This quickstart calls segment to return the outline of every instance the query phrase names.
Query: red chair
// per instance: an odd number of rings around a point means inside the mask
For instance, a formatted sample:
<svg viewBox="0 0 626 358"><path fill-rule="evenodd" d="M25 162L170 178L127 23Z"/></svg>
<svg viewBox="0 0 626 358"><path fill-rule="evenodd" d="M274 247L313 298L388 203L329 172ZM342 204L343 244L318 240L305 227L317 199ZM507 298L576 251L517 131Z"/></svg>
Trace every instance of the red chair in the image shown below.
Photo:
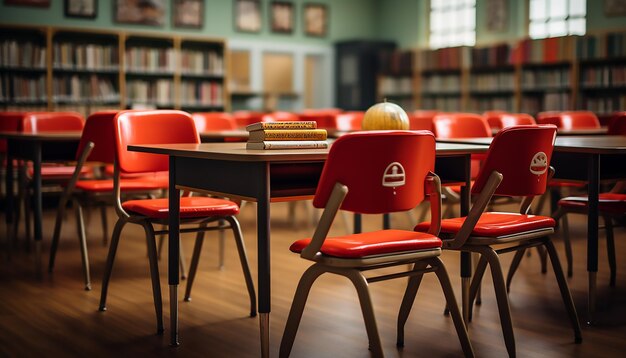
<svg viewBox="0 0 626 358"><path fill-rule="evenodd" d="M501 115L508 113L507 111L499 110L490 110L492 111L487 111L483 112L482 116L486 119L490 128L494 130L501 129L501 124L499 119Z"/></svg>
<svg viewBox="0 0 626 358"><path fill-rule="evenodd" d="M600 123L596 115L590 111L569 111L565 112L546 114L537 117L537 122L540 124L552 124L556 125L558 129L566 130L579 129L601 128Z"/></svg>
<svg viewBox="0 0 626 358"><path fill-rule="evenodd" d="M315 263L302 276L295 294L283 335L280 348L280 357L286 357L290 354L310 289L316 279L324 273L332 273L348 278L356 288L364 318L372 355L379 357L383 355L372 304L368 289L368 282L376 282L393 278L409 277L407 289L399 312L397 346L404 345L404 327L413 303L413 298L406 299L417 291L423 274L427 272L435 272L442 286L465 356L474 356L444 265L439 258L441 241L437 236L440 219L440 191L439 178L433 173L435 154L435 138L430 132L386 131L372 131L346 134L338 139L331 148L316 191L313 203L315 207L325 209L312 238L299 240L291 245L290 250ZM339 209L368 214L376 214L409 210L418 204L429 193L432 206L431 230L426 234L402 230L386 230L335 237L327 237L331 225ZM407 264L414 264L411 270L393 275L384 275L365 278L361 271Z"/></svg>
<svg viewBox="0 0 626 358"><path fill-rule="evenodd" d="M500 129L512 126L521 125L532 125L537 124L535 120L531 115L523 113L502 113L497 115L491 115L490 117L486 117L492 129Z"/></svg>
<svg viewBox="0 0 626 358"><path fill-rule="evenodd" d="M336 119L336 115L340 113L334 113L334 111L320 111L318 112L309 110L301 112L298 116L300 121L315 121L317 124L317 128L324 129L335 129L337 126Z"/></svg>
<svg viewBox="0 0 626 358"><path fill-rule="evenodd" d="M294 121L298 121L300 117L296 114L291 112L281 111L276 111L264 115L262 121L265 122L271 122Z"/></svg>
<svg viewBox="0 0 626 358"><path fill-rule="evenodd" d="M82 131L84 124L84 119L79 113L73 112L27 112L22 116L18 125L18 131L31 134L55 132ZM30 179L34 174L32 166L21 165L18 170L18 191L17 200L18 206L14 223L13 233L13 237L16 237L19 221L19 203L23 203L25 216L26 237L29 242L30 238L30 184ZM45 163L41 168L41 175L42 185L57 187L70 179L75 169L74 165L60 165L57 163ZM90 168L83 168L81 175L85 175L90 172Z"/></svg>
<svg viewBox="0 0 626 358"><path fill-rule="evenodd" d="M611 118L609 122L607 135L626 135L626 112L616 112Z"/></svg>
<svg viewBox="0 0 626 358"><path fill-rule="evenodd" d="M444 113L434 116L433 121L434 133L437 138L457 138L480 137L492 137L491 130L486 120L481 116L477 114L465 113Z"/></svg>
<svg viewBox="0 0 626 358"><path fill-rule="evenodd" d="M417 110L407 114L409 114L409 130L428 130L434 133L433 118L441 112L429 110Z"/></svg>
<svg viewBox="0 0 626 358"><path fill-rule="evenodd" d="M544 193L551 168L548 167L552 153L556 132L555 126L519 126L506 128L497 133L490 146L486 159L472 188L472 193L478 196L467 217L441 220L441 235L444 249L475 252L481 255L474 277L469 288L469 300L462 306L471 308L487 265L490 266L503 333L509 356L515 356L515 341L506 288L498 254L509 252L516 252L514 260L521 260L524 252L529 247L544 246L551 260L560 291L574 331L577 344L582 341L580 328L576 311L555 249L550 237L554 232L555 221L550 217L528 215L532 197ZM493 195L523 197L519 213L493 212L484 212ZM428 230L433 224L428 223L419 223L415 229L421 232ZM468 281L463 281L463 290L467 290ZM499 249L493 249L497 245Z"/></svg>
<svg viewBox="0 0 626 358"><path fill-rule="evenodd" d="M0 132L16 132L20 130L20 124L25 112L0 112ZM0 164L4 169L7 153L7 139L0 139ZM4 177L5 171L1 170L2 176L0 179L4 184ZM4 198L5 193L2 193L2 197Z"/></svg>
<svg viewBox="0 0 626 358"><path fill-rule="evenodd" d="M170 110L158 110L156 111L125 111L118 113L114 120L115 132L115 175L114 179L115 207L118 217L110 244L104 275L99 310L106 311L106 301L109 282L122 229L128 223L141 225L145 230L147 242L154 301L157 319L157 330L160 334L163 330L161 293L156 249L154 224L168 225L168 199L127 200L122 203L120 177L120 173L139 173L168 171L169 160L167 156L142 153L128 151L127 146L145 144L200 143L199 137L191 116L185 112ZM248 265L245 247L239 224L235 216L239 210L239 205L229 200L206 197L193 197L186 195L180 199L180 217L181 225L194 225L185 232L198 231L184 300L189 300L191 288L196 272L204 237L200 232L225 229L225 225L207 226L225 220L233 231L250 299L250 316L256 316L256 296Z"/></svg>
<svg viewBox="0 0 626 358"><path fill-rule="evenodd" d="M351 111L353 112L340 113L335 116L335 121L337 131L356 131L361 130L362 123L364 116L364 112L360 111Z"/></svg>
<svg viewBox="0 0 626 358"><path fill-rule="evenodd" d="M262 112L248 111L235 111L233 114L233 118L235 121L237 128L244 128L249 125L255 123L263 121L263 116L266 114Z"/></svg>
<svg viewBox="0 0 626 358"><path fill-rule="evenodd" d="M192 116L196 126L196 128L199 133L212 130L217 131L221 130L225 131L237 129L237 124L235 120L231 114L223 112L202 112L200 113L193 113Z"/></svg>
<svg viewBox="0 0 626 358"><path fill-rule="evenodd" d="M80 179L83 168L89 161L101 165L114 162L115 152L114 119L118 111L102 111L90 115L86 122L81 137L76 156L77 163L73 175L65 187L58 207L50 252L49 267L49 272L53 271L65 210L69 201L75 210L77 229L80 246L85 285L85 290L91 290L90 273L85 226L83 216L83 206L98 206L101 210L101 215L104 240L105 244L108 236L106 212L106 206L112 204L113 198L114 182L112 178L92 179ZM151 197L168 187L168 176L161 173L153 173L135 177L131 179L125 178L120 178L120 191L126 196L130 195Z"/></svg>

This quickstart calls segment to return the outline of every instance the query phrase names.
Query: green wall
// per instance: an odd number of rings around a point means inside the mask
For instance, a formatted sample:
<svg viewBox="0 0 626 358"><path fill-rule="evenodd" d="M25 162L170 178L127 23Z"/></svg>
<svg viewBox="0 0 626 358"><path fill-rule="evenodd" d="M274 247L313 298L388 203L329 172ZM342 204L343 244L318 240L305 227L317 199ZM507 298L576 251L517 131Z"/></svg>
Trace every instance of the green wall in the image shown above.
<svg viewBox="0 0 626 358"><path fill-rule="evenodd" d="M51 0L50 8L43 8L5 5L3 1L0 5L0 24L18 24L44 26L49 25L56 26L113 29L135 31L166 31L170 33L190 34L233 39L245 39L250 40L321 44L331 43L338 40L356 38L372 38L376 36L376 29L370 25L375 15L375 5L378 0L315 0L314 2L328 5L330 21L328 27L328 36L324 38L306 36L303 32L303 12L304 4L308 0L290 0L294 4L295 16L295 28L293 34L274 34L269 27L269 1L263 0L261 6L262 28L259 33L243 33L235 31L234 27L233 4L234 0L205 0L204 15L204 27L200 29L182 29L173 27L171 16L166 16L165 26L159 27L136 25L118 24L113 21L113 1L103 0L98 1L98 11L96 19L87 19L69 18L64 16L63 0ZM166 0L166 13L171 14L171 0Z"/></svg>

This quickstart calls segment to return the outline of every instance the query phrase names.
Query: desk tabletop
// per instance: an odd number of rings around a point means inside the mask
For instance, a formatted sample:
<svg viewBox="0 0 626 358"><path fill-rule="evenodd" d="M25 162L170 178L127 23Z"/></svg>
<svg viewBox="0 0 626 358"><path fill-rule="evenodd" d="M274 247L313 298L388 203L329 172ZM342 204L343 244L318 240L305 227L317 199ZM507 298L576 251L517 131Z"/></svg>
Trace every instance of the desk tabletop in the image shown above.
<svg viewBox="0 0 626 358"><path fill-rule="evenodd" d="M34 133L12 132L0 132L0 139L7 139L29 141L67 141L80 140L82 132L80 131L70 131L48 132Z"/></svg>
<svg viewBox="0 0 626 358"><path fill-rule="evenodd" d="M259 161L268 162L291 161L317 161L326 160L329 149L297 149L275 150L246 150L246 143L202 143L200 144L178 144L128 145L130 151L169 155L181 157L187 157L222 160L258 162ZM486 152L487 148L483 145L451 143L437 143L436 151L438 156L450 156L462 154L473 154Z"/></svg>
<svg viewBox="0 0 626 358"><path fill-rule="evenodd" d="M555 143L555 151L562 152L592 153L603 154L626 154L626 136L610 136L606 135L588 136L566 136L560 137L557 135ZM482 145L489 145L493 138L486 138L461 138L437 139L441 143L456 143Z"/></svg>

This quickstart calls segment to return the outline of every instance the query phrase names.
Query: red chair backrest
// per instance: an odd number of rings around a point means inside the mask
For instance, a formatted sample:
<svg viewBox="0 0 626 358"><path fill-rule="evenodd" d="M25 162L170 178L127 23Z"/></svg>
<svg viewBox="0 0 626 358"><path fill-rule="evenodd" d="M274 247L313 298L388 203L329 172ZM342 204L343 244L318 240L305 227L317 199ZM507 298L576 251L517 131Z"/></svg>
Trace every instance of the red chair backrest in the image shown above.
<svg viewBox="0 0 626 358"><path fill-rule="evenodd" d="M520 125L533 125L537 124L535 120L531 115L523 113L505 113L498 116L498 120L500 127L498 128L503 128Z"/></svg>
<svg viewBox="0 0 626 358"><path fill-rule="evenodd" d="M360 111L354 111L352 112L340 113L335 116L336 129L340 131L354 131L361 130L362 123L364 115L364 112Z"/></svg>
<svg viewBox="0 0 626 358"><path fill-rule="evenodd" d="M264 117L265 113L261 112L247 111L235 111L232 115L238 128L244 128L248 125L259 122L262 122Z"/></svg>
<svg viewBox="0 0 626 358"><path fill-rule="evenodd" d="M570 130L571 129L579 129L600 128L600 122L596 115L590 111L570 111L566 112L562 112L555 114L546 115L537 118L537 122L541 124L554 124L560 129Z"/></svg>
<svg viewBox="0 0 626 358"><path fill-rule="evenodd" d="M15 132L20 130L21 124L22 119L26 112L0 112L0 132ZM6 139L0 139L0 153L5 153L7 150L7 143Z"/></svg>
<svg viewBox="0 0 626 358"><path fill-rule="evenodd" d="M487 137L491 137L491 130L488 125L486 120L480 115L468 113L445 113L436 115L433 119L434 133L436 137L444 139L449 138Z"/></svg>
<svg viewBox="0 0 626 358"><path fill-rule="evenodd" d="M281 111L274 111L276 112L269 113L263 116L263 122L267 122L288 121L298 121L300 117L296 114L291 112Z"/></svg>
<svg viewBox="0 0 626 358"><path fill-rule="evenodd" d="M193 120L189 114L183 111L171 110L130 111L119 112L115 118L116 158L123 173L137 173L167 171L169 162L168 156L128 151L127 145L154 144L200 143L200 139Z"/></svg>
<svg viewBox="0 0 626 358"><path fill-rule="evenodd" d="M609 122L608 129L608 135L626 135L626 112L616 112L611 118Z"/></svg>
<svg viewBox="0 0 626 358"><path fill-rule="evenodd" d="M196 126L196 128L199 133L212 130L216 131L225 130L235 130L237 127L236 123L231 114L223 112L204 112L200 113L193 113L192 116Z"/></svg>
<svg viewBox="0 0 626 358"><path fill-rule="evenodd" d="M337 129L336 117L337 113L327 112L329 113L323 112L304 112L299 114L299 121L315 121L317 124L317 128L324 129Z"/></svg>
<svg viewBox="0 0 626 358"><path fill-rule="evenodd" d="M409 130L428 130L434 133L433 119L439 112L435 111L423 110L418 110L408 113L409 121Z"/></svg>
<svg viewBox="0 0 626 358"><path fill-rule="evenodd" d="M359 213L372 214L410 210L424 199L424 180L429 171L434 171L435 151L435 139L433 133L426 131L371 131L350 133L340 137L332 145L326 162L324 166L313 202L314 206L318 208L325 207L334 186L338 182L348 187L348 193L342 204L341 209Z"/></svg>
<svg viewBox="0 0 626 358"><path fill-rule="evenodd" d="M72 131L82 131L84 124L84 119L79 113L73 112L29 112L24 115L21 122L20 130L25 133L55 132Z"/></svg>
<svg viewBox="0 0 626 358"><path fill-rule="evenodd" d="M503 175L503 179L494 195L507 196L529 196L543 194L545 190L549 171L549 165L556 136L556 127L552 125L521 125L502 129L496 134L490 146L485 160L472 188L472 193L480 193L492 172L497 171Z"/></svg>
<svg viewBox="0 0 626 358"><path fill-rule="evenodd" d="M493 110L491 111L487 111L482 114L485 119L486 119L488 124L490 128L495 129L500 129L502 128L500 118L501 115L507 113L506 111L498 110Z"/></svg>
<svg viewBox="0 0 626 358"><path fill-rule="evenodd" d="M86 145L90 142L94 143L94 147L91 152L88 158L89 161L95 161L110 164L114 162L115 154L115 132L114 121L115 117L119 111L114 110L104 111L92 113L87 119L81 137L77 153L77 159L83 151Z"/></svg>

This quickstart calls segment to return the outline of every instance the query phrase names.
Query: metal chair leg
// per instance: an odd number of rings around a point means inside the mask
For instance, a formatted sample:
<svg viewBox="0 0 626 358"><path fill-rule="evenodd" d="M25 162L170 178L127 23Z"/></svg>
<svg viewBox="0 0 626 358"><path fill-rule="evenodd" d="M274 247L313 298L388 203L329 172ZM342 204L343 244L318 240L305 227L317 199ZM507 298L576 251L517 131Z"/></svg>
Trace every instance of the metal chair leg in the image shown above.
<svg viewBox="0 0 626 358"><path fill-rule="evenodd" d="M616 281L616 260L615 251L614 234L612 218L608 216L604 216L607 244L607 251L610 270L610 287L615 287Z"/></svg>
<svg viewBox="0 0 626 358"><path fill-rule="evenodd" d="M407 285L399 311L397 325L397 340L396 344L399 348L404 346L404 328L409 315L424 274L419 274L421 275L411 276L408 280ZM426 268L427 264L424 262L417 262L414 265L413 271L417 271Z"/></svg>
<svg viewBox="0 0 626 358"><path fill-rule="evenodd" d="M481 305L482 303L482 278L478 283L477 290L475 296L477 305ZM479 263L479 259L480 255L477 253L472 253L473 257L472 256L472 261L476 263L475 271ZM473 309L471 306L474 302L472 298L470 298L470 312L469 316L471 322L471 313Z"/></svg>
<svg viewBox="0 0 626 358"><path fill-rule="evenodd" d="M582 335L577 313L573 301L566 279L563 273L557 253L552 242L549 238L545 238L544 245L549 256L562 297L566 309L575 334L575 343L582 343Z"/></svg>
<svg viewBox="0 0 626 358"><path fill-rule="evenodd" d="M99 311L106 311L106 303L108 287L111 275L117 249L119 242L121 232L126 223L127 222L119 218L116 223L113 231L106 262L103 278L101 291L101 295L99 307Z"/></svg>
<svg viewBox="0 0 626 358"><path fill-rule="evenodd" d="M502 270L497 253L490 247L479 248L481 254L485 256L490 266L500 318L505 343L509 357L516 357L515 341L509 304Z"/></svg>
<svg viewBox="0 0 626 358"><path fill-rule="evenodd" d="M373 308L366 278L357 270L346 270L344 275L350 279L356 288L359 299L369 341L369 347L374 357L383 357L382 345L379 336Z"/></svg>
<svg viewBox="0 0 626 358"><path fill-rule="evenodd" d="M85 285L85 290L89 291L91 290L90 273L88 254L85 229L84 222L82 205L76 200L76 205L75 212L76 218L77 230L81 251L81 256L83 268L84 277Z"/></svg>
<svg viewBox="0 0 626 358"><path fill-rule="evenodd" d="M219 271L224 269L225 257L225 232L222 228L218 233L218 255L219 253L218 262L218 267ZM220 227L225 225L225 224L224 220L219 220L218 223Z"/></svg>
<svg viewBox="0 0 626 358"><path fill-rule="evenodd" d="M445 267L439 258L434 258L430 260L432 266L438 268L435 272L438 278L444 294L454 325L465 356L468 357L474 357L473 349L468 334L467 330L460 311Z"/></svg>
<svg viewBox="0 0 626 358"><path fill-rule="evenodd" d="M469 303L468 310L469 308L468 316L468 320L471 322L473 315L473 308L475 299L477 299L478 293L482 284L482 279L487 266L487 259L481 255L475 268L474 274L469 288Z"/></svg>
<svg viewBox="0 0 626 358"><path fill-rule="evenodd" d="M229 216L224 219L228 222L232 228L238 253L241 265L250 299L250 317L255 317L257 313L256 295L254 285L250 271L248 263L247 255L240 226L238 221L234 216Z"/></svg>
<svg viewBox="0 0 626 358"><path fill-rule="evenodd" d="M573 257L570 237L569 232L569 226L568 221L567 214L561 207L553 214L553 218L558 221L561 218L562 236L564 244L566 256L567 270L567 276L572 278L573 272Z"/></svg>
<svg viewBox="0 0 626 358"><path fill-rule="evenodd" d="M190 296L193 283L195 279L196 274L200 256L204 240L205 231L201 231L197 233L189 271L184 297L184 301L188 302L192 300ZM204 223L202 227L207 227Z"/></svg>
<svg viewBox="0 0 626 358"><path fill-rule="evenodd" d="M148 221L141 224L143 225L145 232L150 266L150 270L152 285L154 305L155 309L157 324L157 334L162 334L164 330L163 320L162 296L159 276L158 261L156 251L156 246L154 230L152 226Z"/></svg>
<svg viewBox="0 0 626 358"><path fill-rule="evenodd" d="M298 284L292 303L281 341L279 355L280 358L285 358L289 356L292 348L306 302L311 288L316 279L322 274L326 272L325 268L318 264L314 264L304 272Z"/></svg>
<svg viewBox="0 0 626 358"><path fill-rule="evenodd" d="M184 280L187 278L186 262L184 253L182 240L180 240L179 243L179 264L181 276L181 279ZM155 258L156 256L156 242L155 244ZM153 241L157 239L153 237Z"/></svg>
<svg viewBox="0 0 626 358"><path fill-rule="evenodd" d="M108 243L108 228L107 211L106 204L102 203L99 205L100 209L102 226L102 232L103 236L102 243L105 247Z"/></svg>
<svg viewBox="0 0 626 358"><path fill-rule="evenodd" d="M507 292L510 292L510 287L513 277L517 270L526 250L527 249L521 249L517 251L516 251L508 272L506 280L506 288Z"/></svg>
<svg viewBox="0 0 626 358"><path fill-rule="evenodd" d="M53 271L58 245L60 239L60 235L62 227L64 214L68 203L70 199L68 194L65 191L60 200L55 220L55 224L51 243L50 252L48 272L52 273Z"/></svg>

